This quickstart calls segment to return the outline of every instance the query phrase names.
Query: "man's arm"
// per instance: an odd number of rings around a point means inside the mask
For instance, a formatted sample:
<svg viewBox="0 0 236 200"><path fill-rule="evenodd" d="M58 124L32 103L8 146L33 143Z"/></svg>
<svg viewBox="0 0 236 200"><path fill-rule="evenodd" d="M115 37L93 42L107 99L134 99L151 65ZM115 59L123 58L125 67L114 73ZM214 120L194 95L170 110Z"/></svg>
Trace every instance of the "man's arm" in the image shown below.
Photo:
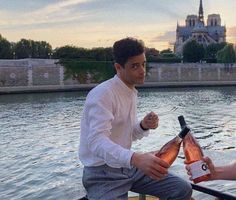
<svg viewBox="0 0 236 200"><path fill-rule="evenodd" d="M230 164L222 166L215 166L211 159L208 157L204 157L203 159L207 164L209 168L210 172L210 179L208 180L236 180L236 161ZM188 175L192 176L189 165L188 167L187 165L186 167ZM191 180L191 177L190 178Z"/></svg>
<svg viewBox="0 0 236 200"><path fill-rule="evenodd" d="M133 136L133 140L140 139L143 137L148 135L149 133L149 129L155 129L157 128L159 123L159 119L157 115L153 112L151 112L147 114L139 123L137 119L136 126L134 129Z"/></svg>
<svg viewBox="0 0 236 200"><path fill-rule="evenodd" d="M209 169L211 173L211 180L236 180L236 161L230 164L222 166L215 166L212 161L209 157L205 157L204 160L208 165Z"/></svg>

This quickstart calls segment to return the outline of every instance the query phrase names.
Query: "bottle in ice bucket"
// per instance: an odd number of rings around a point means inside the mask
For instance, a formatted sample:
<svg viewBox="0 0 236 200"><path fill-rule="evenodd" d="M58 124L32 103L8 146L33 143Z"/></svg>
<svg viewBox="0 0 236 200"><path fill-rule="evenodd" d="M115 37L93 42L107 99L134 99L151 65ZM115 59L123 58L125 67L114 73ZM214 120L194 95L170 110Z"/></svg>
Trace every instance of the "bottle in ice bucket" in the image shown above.
<svg viewBox="0 0 236 200"><path fill-rule="evenodd" d="M192 179L194 183L198 183L202 181L205 181L209 179L210 172L206 163L202 160L204 155L200 146L194 136L193 136L190 131L185 137L183 141L183 149L185 156L185 163L189 165L191 173L192 173ZM179 116L178 119L181 127L183 130L183 127L187 127L186 124L185 120L183 116Z"/></svg>
<svg viewBox="0 0 236 200"><path fill-rule="evenodd" d="M160 158L166 162L170 165L174 162L179 152L181 144L183 139L187 134L190 130L189 128L185 126L179 133L177 136L168 142L161 148L159 152L155 154L156 156Z"/></svg>

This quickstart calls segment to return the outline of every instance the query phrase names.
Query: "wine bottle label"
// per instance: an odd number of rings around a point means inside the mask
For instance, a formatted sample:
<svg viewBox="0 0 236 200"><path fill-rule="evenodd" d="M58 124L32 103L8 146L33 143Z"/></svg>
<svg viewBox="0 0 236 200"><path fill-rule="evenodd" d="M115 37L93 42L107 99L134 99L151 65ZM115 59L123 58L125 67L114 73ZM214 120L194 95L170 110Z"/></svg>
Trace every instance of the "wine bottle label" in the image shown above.
<svg viewBox="0 0 236 200"><path fill-rule="evenodd" d="M210 172L207 165L204 161L200 160L198 161L197 161L189 165L191 173L192 173L192 179L195 179L204 175L210 174Z"/></svg>

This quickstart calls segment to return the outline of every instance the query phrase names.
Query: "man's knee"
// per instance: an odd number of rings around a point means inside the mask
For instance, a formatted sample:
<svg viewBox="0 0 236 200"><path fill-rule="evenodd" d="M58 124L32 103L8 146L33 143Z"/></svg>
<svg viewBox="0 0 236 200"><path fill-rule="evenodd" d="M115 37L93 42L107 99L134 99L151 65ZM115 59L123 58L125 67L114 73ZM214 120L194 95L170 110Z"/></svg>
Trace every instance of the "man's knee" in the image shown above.
<svg viewBox="0 0 236 200"><path fill-rule="evenodd" d="M176 189L175 193L176 191L176 200L178 199L179 200L189 200L191 198L192 192L192 188L191 184L185 181L182 182L182 183L176 186L177 191Z"/></svg>

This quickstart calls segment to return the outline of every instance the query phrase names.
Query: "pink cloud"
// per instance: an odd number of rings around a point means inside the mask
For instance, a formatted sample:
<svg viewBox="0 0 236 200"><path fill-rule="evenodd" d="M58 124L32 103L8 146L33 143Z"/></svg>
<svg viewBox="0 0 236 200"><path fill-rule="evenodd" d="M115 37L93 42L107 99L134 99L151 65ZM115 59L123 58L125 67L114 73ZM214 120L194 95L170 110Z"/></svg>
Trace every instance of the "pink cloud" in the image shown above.
<svg viewBox="0 0 236 200"><path fill-rule="evenodd" d="M226 33L228 40L228 42L235 43L236 43L236 26L232 27L227 28L227 32Z"/></svg>
<svg viewBox="0 0 236 200"><path fill-rule="evenodd" d="M176 31L168 31L163 34L155 37L151 39L151 42L170 42L175 41L176 35Z"/></svg>
<svg viewBox="0 0 236 200"><path fill-rule="evenodd" d="M229 36L233 36L236 37L236 26L232 27L227 28L227 33Z"/></svg>

